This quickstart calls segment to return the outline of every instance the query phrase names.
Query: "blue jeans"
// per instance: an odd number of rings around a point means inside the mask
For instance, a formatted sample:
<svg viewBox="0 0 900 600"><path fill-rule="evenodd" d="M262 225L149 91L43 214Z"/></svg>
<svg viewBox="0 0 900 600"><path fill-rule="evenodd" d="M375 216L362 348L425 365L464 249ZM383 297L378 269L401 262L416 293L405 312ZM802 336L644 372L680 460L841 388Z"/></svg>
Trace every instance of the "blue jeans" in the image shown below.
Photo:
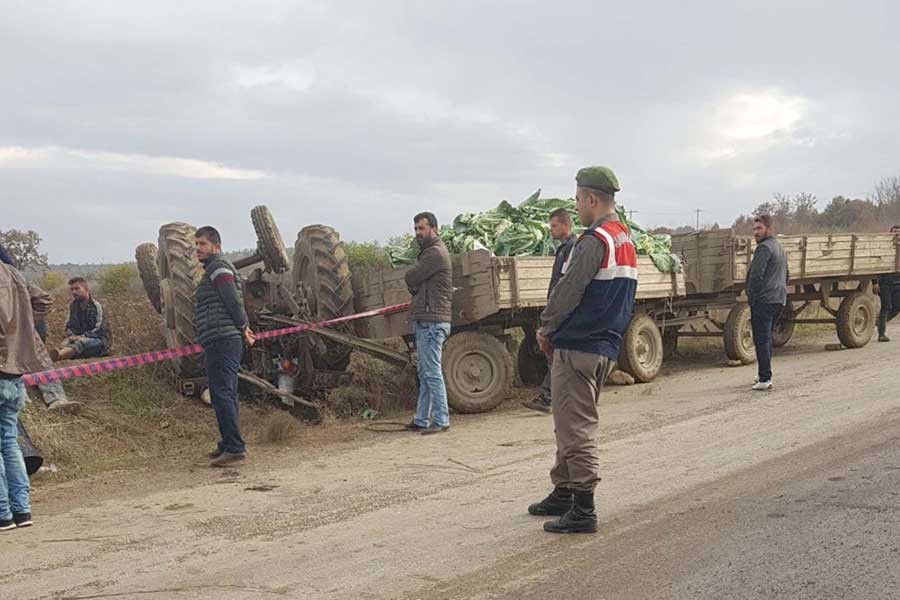
<svg viewBox="0 0 900 600"><path fill-rule="evenodd" d="M449 411L446 391L441 362L443 344L450 335L450 323L420 322L413 322L417 359L417 367L419 387L415 424L426 427L430 424L441 427L449 426Z"/></svg>
<svg viewBox="0 0 900 600"><path fill-rule="evenodd" d="M25 395L21 378L14 379L0 379L0 519L11 519L13 513L30 513L29 482L23 456L17 440L18 432L18 416L24 404Z"/></svg>
<svg viewBox="0 0 900 600"><path fill-rule="evenodd" d="M67 341L64 345L75 349L75 358L86 358L104 356L106 352L104 340L82 336L73 341Z"/></svg>
<svg viewBox="0 0 900 600"><path fill-rule="evenodd" d="M239 336L211 341L204 348L203 358L212 405L216 416L220 437L217 446L217 451L243 455L245 451L245 443L241 436L239 421L238 375L243 349L243 341Z"/></svg>
<svg viewBox="0 0 900 600"><path fill-rule="evenodd" d="M758 365L758 374L760 382L767 382L772 380L771 360L773 352L773 342L772 335L774 328L780 317L784 307L780 304L755 303L750 305L751 313L751 325Z"/></svg>

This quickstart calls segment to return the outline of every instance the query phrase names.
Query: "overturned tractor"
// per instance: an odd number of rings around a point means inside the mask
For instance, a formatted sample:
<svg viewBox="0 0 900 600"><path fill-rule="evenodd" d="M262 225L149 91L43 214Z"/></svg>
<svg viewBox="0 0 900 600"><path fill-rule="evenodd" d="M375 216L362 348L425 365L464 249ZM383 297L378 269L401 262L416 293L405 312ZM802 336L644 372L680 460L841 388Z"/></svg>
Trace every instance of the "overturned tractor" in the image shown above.
<svg viewBox="0 0 900 600"><path fill-rule="evenodd" d="M251 219L258 239L255 253L232 263L239 271L245 307L252 329L259 331L347 316L353 313L354 305L348 261L339 235L330 227L319 225L306 226L298 233L292 256L288 255L280 233L268 208L259 205L251 210ZM409 356L353 337L350 324L264 341L245 351L240 379L265 394L280 398L282 403L306 418L318 419L318 405L310 400L328 389L349 382L350 374L346 372L354 346L400 365L409 365ZM135 253L142 282L151 304L161 314L163 331L168 347L177 347L195 343L196 337L193 321L194 293L203 271L194 249L195 226L178 222L160 227L158 246L148 243L138 246ZM189 396L202 395L206 383L198 356L177 359L173 364L180 392Z"/></svg>

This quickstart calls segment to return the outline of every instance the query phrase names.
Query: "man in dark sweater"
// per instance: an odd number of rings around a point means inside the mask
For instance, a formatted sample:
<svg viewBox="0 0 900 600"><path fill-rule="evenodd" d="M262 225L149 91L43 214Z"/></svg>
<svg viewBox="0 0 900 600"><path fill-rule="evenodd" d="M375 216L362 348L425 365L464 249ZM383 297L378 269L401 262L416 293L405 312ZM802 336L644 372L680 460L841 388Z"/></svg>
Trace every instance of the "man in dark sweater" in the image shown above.
<svg viewBox="0 0 900 600"><path fill-rule="evenodd" d="M50 350L50 356L54 361L78 358L88 358L108 355L111 347L111 332L107 316L101 303L92 297L86 280L82 277L73 277L68 283L73 300L70 305L68 315L65 323L66 339L59 349Z"/></svg>
<svg viewBox="0 0 900 600"><path fill-rule="evenodd" d="M772 390L772 378L771 361L773 350L772 332L787 302L787 283L789 276L786 255L781 245L773 236L772 222L770 215L759 215L754 220L754 237L757 243L746 282L746 293L751 312L751 324L758 365L758 378L752 389L758 391Z"/></svg>
<svg viewBox="0 0 900 600"><path fill-rule="evenodd" d="M195 237L195 248L204 271L195 293L194 323L198 341L203 348L203 359L213 408L216 416L220 437L215 450L208 455L211 466L221 467L242 461L246 455L245 443L241 436L239 422L238 375L244 344L251 346L256 342L249 325L237 279L237 269L221 255L221 236L215 228L207 226L197 230Z"/></svg>
<svg viewBox="0 0 900 600"><path fill-rule="evenodd" d="M438 225L436 217L431 212L423 212L414 217L416 239L420 250L416 264L405 273L405 282L413 297L410 310L412 327L415 335L419 389L416 414L413 420L407 425L407 429L425 434L437 433L449 430L449 412L446 389L441 366L442 346L450 334L452 315L452 267L447 247L438 235Z"/></svg>
<svg viewBox="0 0 900 600"><path fill-rule="evenodd" d="M874 291L880 297L881 303L881 307L877 325L878 327L878 342L889 342L890 340L886 334L886 324L900 314L900 273L882 274L877 279L877 283ZM900 236L900 225L891 226L890 233Z"/></svg>
<svg viewBox="0 0 900 600"><path fill-rule="evenodd" d="M555 258L547 295L548 299L556 285L562 276L562 270L577 239L577 235L572 233L572 220L568 211L564 208L559 208L552 212L549 220L550 232L552 239L559 243L555 253ZM540 388L538 397L522 404L528 408L549 414L551 410L551 370L549 367Z"/></svg>

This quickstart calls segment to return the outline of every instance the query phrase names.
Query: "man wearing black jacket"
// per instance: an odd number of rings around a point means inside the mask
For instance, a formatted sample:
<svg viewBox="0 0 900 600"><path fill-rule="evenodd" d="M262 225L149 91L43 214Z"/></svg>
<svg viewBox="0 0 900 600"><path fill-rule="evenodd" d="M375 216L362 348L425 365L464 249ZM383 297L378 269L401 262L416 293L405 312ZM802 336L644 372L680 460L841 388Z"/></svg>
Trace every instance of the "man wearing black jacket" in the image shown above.
<svg viewBox="0 0 900 600"><path fill-rule="evenodd" d="M208 226L199 228L195 235L195 248L204 271L195 293L196 299L194 321L198 341L203 348L204 364L213 408L216 416L220 437L216 449L208 455L211 466L220 467L242 461L246 454L245 443L241 436L239 422L238 375L244 344L252 346L255 342L243 304L241 292L237 284L238 274L234 266L221 255L221 236L215 228Z"/></svg>
<svg viewBox="0 0 900 600"><path fill-rule="evenodd" d="M882 274L877 279L877 283L874 291L880 297L881 307L877 325L879 342L889 342L890 340L886 334L886 327L887 323L900 314L900 273ZM890 233L897 235L900 234L900 225L895 225L890 228Z"/></svg>
<svg viewBox="0 0 900 600"><path fill-rule="evenodd" d="M65 324L66 338L61 348L48 351L53 361L77 358L88 358L108 355L111 347L111 331L107 315L101 303L92 296L87 281L82 277L74 277L68 281L72 300Z"/></svg>
<svg viewBox="0 0 900 600"><path fill-rule="evenodd" d="M556 285L562 277L563 266L568 259L571 251L574 246L578 236L572 233L572 219L566 208L560 208L553 211L550 215L549 223L551 236L559 245L555 253L555 258L548 290L548 299ZM549 415L551 411L551 370L548 366L547 372L540 387L538 397L522 404L526 407Z"/></svg>
<svg viewBox="0 0 900 600"><path fill-rule="evenodd" d="M789 277L786 255L781 245L773 236L772 222L770 215L759 215L754 220L754 237L757 243L746 282L746 292L751 312L751 324L758 365L758 378L752 389L758 391L768 391L773 387L771 363L773 349L772 332L782 313L787 300L787 281Z"/></svg>

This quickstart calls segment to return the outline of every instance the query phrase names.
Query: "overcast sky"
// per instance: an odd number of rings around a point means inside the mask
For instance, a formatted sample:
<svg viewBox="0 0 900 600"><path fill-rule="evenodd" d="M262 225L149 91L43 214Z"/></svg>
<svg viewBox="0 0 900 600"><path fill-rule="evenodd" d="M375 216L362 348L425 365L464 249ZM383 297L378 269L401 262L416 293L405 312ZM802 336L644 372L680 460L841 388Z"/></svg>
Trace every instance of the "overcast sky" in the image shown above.
<svg viewBox="0 0 900 600"><path fill-rule="evenodd" d="M289 245L304 224L334 225L346 240L380 240L410 230L413 213L432 209L444 221L461 212L486 210L504 199L516 202L542 187L544 196L572 196L576 169L587 164L606 164L616 171L623 189L617 198L646 225L693 223L695 209L703 209L701 221L727 223L776 193L814 192L823 204L835 194L865 197L880 178L900 173L899 2L707 2L350 1L74 1L0 0L0 228L37 229L52 262L129 261L138 242L155 240L160 223L174 221L217 225L229 249L254 246L250 207L267 203Z"/></svg>

